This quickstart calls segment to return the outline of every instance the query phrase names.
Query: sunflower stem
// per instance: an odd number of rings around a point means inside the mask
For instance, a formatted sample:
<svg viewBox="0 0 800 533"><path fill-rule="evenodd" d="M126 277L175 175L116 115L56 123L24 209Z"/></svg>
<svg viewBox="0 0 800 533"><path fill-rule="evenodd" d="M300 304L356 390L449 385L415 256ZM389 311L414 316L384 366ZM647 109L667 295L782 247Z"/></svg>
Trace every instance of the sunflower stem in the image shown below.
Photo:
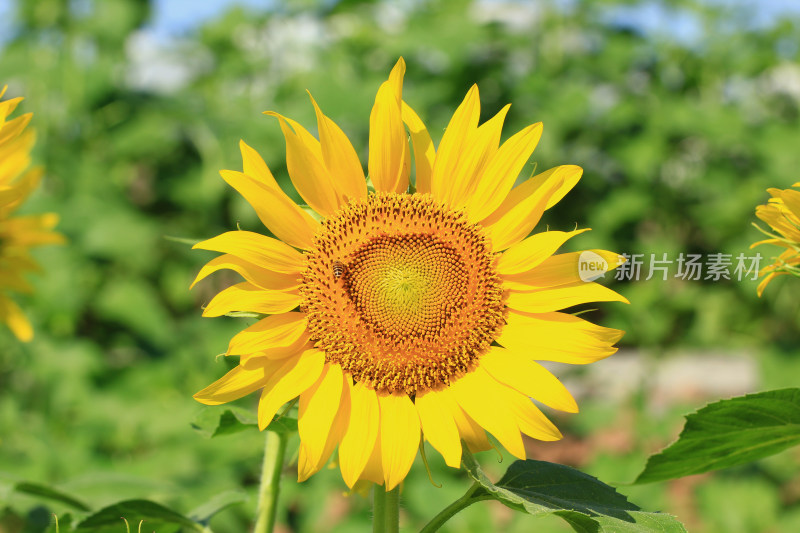
<svg viewBox="0 0 800 533"><path fill-rule="evenodd" d="M287 436L281 433L267 430L258 500L257 517L254 533L272 533L274 527L277 511L277 502L279 494L280 482L287 442Z"/></svg>
<svg viewBox="0 0 800 533"><path fill-rule="evenodd" d="M473 498L473 494L482 486L476 481L464 495L444 509L419 531L422 533L432 533L438 531L441 526L454 515L475 502L480 501L485 498Z"/></svg>
<svg viewBox="0 0 800 533"><path fill-rule="evenodd" d="M374 485L373 494L373 533L398 533L399 529L399 486L387 492L383 486Z"/></svg>
<svg viewBox="0 0 800 533"><path fill-rule="evenodd" d="M385 511L385 491L383 490L383 486L378 486L376 483L373 487L373 533L384 533Z"/></svg>

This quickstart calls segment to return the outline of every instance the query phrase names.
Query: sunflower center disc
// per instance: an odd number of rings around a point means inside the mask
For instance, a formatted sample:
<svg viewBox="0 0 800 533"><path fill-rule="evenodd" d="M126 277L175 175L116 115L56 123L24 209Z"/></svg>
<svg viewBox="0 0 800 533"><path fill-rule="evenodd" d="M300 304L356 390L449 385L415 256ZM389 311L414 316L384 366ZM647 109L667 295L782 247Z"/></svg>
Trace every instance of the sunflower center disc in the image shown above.
<svg viewBox="0 0 800 533"><path fill-rule="evenodd" d="M316 249L310 252L301 290L313 340L329 361L339 363L353 378L379 391L415 393L448 384L451 378L470 370L475 361L489 346L504 322L501 284L494 270L494 259L489 242L478 225L468 223L463 214L450 211L424 195L377 194L349 204L325 222L316 237Z"/></svg>
<svg viewBox="0 0 800 533"><path fill-rule="evenodd" d="M357 311L366 323L377 333L383 336L409 337L433 339L440 330L445 318L453 315L464 303L464 295L462 289L468 285L467 270L461 261L458 252L429 235L421 234L411 234L399 236L378 237L362 246L348 264L345 277L345 286Z"/></svg>

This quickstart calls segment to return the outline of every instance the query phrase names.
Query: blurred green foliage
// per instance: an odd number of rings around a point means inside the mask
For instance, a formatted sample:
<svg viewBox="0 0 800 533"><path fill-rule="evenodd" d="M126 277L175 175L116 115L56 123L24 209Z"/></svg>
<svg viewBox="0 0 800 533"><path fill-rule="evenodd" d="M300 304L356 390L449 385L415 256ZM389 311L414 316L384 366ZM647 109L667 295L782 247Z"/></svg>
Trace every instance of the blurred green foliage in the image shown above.
<svg viewBox="0 0 800 533"><path fill-rule="evenodd" d="M200 318L200 306L234 278L220 274L189 293L189 282L209 255L162 237L206 238L237 226L261 231L256 215L216 174L220 168L240 169L239 138L257 148L288 191L283 140L276 122L260 113L271 108L313 127L313 110L304 92L308 88L329 116L340 123L366 162L368 116L376 89L401 54L408 64L404 94L437 139L471 83L480 85L484 119L511 101L505 136L535 121L544 121L545 133L533 159L538 170L569 162L585 168L583 181L544 220L551 228L592 227L575 246L631 253L745 253L759 234L750 227L754 206L767 200L766 187L786 187L797 180L800 89L796 19L783 19L768 27L752 27L745 12L684 0L663 9L688 14L697 22L698 35L685 40L612 22L617 11L651 3L639 0L545 4L451 1L389 2L291 2L264 12L235 8L188 35L164 40L145 28L153 7L143 0L17 1L9 37L0 49L0 83L9 83L9 96L23 95L38 135L35 157L46 169L48 180L24 210L57 212L70 244L37 252L46 271L34 279L37 293L21 301L37 327L34 342L22 346L0 330L0 532L45 532L51 519L37 499L11 492L10 485L20 479L52 484L98 507L126 498L147 497L187 512L218 493L240 487L254 493L263 437L253 431L205 441L189 425L200 409L190 396L226 370L215 358L244 321ZM618 283L632 305L606 305L593 319L627 331L623 344L660 350L675 347L791 347L800 326L800 300L777 279L759 301L753 281L698 282L672 279ZM741 470L701 487L691 512L691 531L791 531L799 522L797 493L779 494L798 467L782 454L755 473ZM369 503L355 495L346 498L336 470L324 471L300 486L292 481L289 467L282 500L289 511L278 520L294 531L363 531L369 520ZM664 443L682 411L678 407L652 422L634 402L628 415L589 404L573 425L607 419L612 426L625 416L640 417L629 451L592 453L582 464L605 481L630 481L655 443ZM406 482L404 522L417 528L466 489L465 477L432 458L435 476L443 489L433 489L419 464ZM497 505L472 507L448 523L449 531L529 531L530 521ZM245 531L254 505L252 501L222 512L211 524L217 532ZM627 489L644 508L681 511L662 486ZM538 530L566 531L556 519L537 522ZM771 375L787 381L775 361L787 355L773 355ZM742 510L763 500L756 517ZM721 507L743 509L722 519ZM586 430L560 422L581 438Z"/></svg>

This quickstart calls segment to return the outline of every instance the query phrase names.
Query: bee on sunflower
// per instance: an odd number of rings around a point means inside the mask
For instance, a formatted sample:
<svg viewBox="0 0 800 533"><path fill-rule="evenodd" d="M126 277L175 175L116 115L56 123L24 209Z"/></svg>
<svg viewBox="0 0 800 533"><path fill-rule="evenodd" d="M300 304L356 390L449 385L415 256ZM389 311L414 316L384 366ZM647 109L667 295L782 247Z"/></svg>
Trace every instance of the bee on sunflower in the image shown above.
<svg viewBox="0 0 800 533"><path fill-rule="evenodd" d="M246 280L221 291L205 306L204 317L247 311L267 315L232 338L226 354L241 356L238 366L194 397L203 404L220 405L259 390L258 424L264 430L283 405L299 396L299 481L321 469L338 447L338 469L349 488L363 479L392 490L407 476L423 439L436 449L450 467L460 467L463 440L472 452L491 448L487 431L516 458L526 458L523 435L551 442L562 435L530 398L560 411L577 412L576 402L559 380L536 361L588 364L613 354L623 331L599 326L561 310L588 302L628 300L598 283L580 280L577 253L555 253L569 239L587 230L532 232L541 217L577 183L583 171L572 164L553 168L514 185L542 135L542 123L531 124L500 144L502 126L509 106L481 125L478 86L473 86L455 111L437 148L418 114L403 99L404 62L401 58L378 90L370 116L368 178L347 136L310 98L316 112L318 139L296 121L273 112L286 141L286 163L293 186L316 215L295 204L281 189L266 164L255 150L241 141L243 172L223 170L221 176L252 205L262 222L277 238L249 231L231 231L197 244L196 248L222 253L203 267L194 283L221 269L232 269ZM613 268L620 262L616 253L594 249ZM412 150L415 163L415 184L410 184Z"/></svg>
<svg viewBox="0 0 800 533"><path fill-rule="evenodd" d="M41 167L28 168L31 162L30 153L35 141L35 132L31 129L26 129L32 117L31 112L12 119L8 119L23 98L19 97L0 101L0 322L5 323L19 340L27 342L33 338L33 328L24 313L10 296L10 292L32 292L32 287L24 277L25 272L41 270L30 254L30 248L40 245L62 243L64 238L53 230L59 219L55 213L15 216L15 212L38 186L42 176ZM1 100L7 88L3 87L0 96Z"/></svg>

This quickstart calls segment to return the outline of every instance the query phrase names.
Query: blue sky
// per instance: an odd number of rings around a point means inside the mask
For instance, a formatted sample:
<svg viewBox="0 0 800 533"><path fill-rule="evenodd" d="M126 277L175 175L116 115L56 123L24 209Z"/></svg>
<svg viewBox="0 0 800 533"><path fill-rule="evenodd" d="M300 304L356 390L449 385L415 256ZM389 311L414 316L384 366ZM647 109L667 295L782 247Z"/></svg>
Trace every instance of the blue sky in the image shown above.
<svg viewBox="0 0 800 533"><path fill-rule="evenodd" d="M155 12L151 26L157 33L178 34L185 33L218 15L233 5L240 5L256 9L267 10L275 5L274 0L208 0L204 2L193 0L155 0ZM800 14L800 0L706 0L711 4L726 6L754 6L752 23L757 26L770 24L780 17L787 14ZM640 25L646 30L652 30L663 26L665 22L664 15L666 11L662 6L670 2L654 2L631 9L621 9L619 14L627 23ZM682 33L693 31L689 18L678 16L668 20L680 38ZM1 3L8 0L0 0Z"/></svg>
<svg viewBox="0 0 800 533"><path fill-rule="evenodd" d="M194 0L155 0L153 20L149 25L158 35L179 35L184 34L201 25L206 21L212 19L224 12L232 6L238 5L258 10L267 10L274 6L274 0L208 0L201 2Z"/></svg>
<svg viewBox="0 0 800 533"><path fill-rule="evenodd" d="M150 26L158 35L179 35L187 32L218 15L234 5L240 5L260 10L267 10L275 5L275 0L208 0L200 3L195 0L156 0L154 17ZM620 9L614 18L629 25L639 26L648 31L654 31L664 27L665 21L669 26L677 38L688 38L696 30L691 19L680 15L671 14L661 6L670 2L654 2L629 9ZM800 0L706 0L710 3L723 6L731 6L752 5L754 15L753 24L758 26L771 24L778 18L787 14L800 15ZM1 4L9 0L0 0ZM494 0L483 0L490 2Z"/></svg>
<svg viewBox="0 0 800 533"><path fill-rule="evenodd" d="M154 0L154 15L148 27L159 37L179 36L188 32L219 15L235 4L258 10L267 10L275 6L275 0L207 0L200 2L196 0ZM641 28L646 31L659 31L668 27L671 34L680 39L689 38L697 31L690 17L686 17L661 7L669 2L654 2L632 8L619 8L609 19L614 22ZM800 15L800 0L706 0L710 3L725 6L750 5L754 6L753 24L757 26L770 24L778 18L787 14ZM0 0L0 44L6 39L11 27L10 15L12 11L13 0ZM499 0L483 0L490 2Z"/></svg>

